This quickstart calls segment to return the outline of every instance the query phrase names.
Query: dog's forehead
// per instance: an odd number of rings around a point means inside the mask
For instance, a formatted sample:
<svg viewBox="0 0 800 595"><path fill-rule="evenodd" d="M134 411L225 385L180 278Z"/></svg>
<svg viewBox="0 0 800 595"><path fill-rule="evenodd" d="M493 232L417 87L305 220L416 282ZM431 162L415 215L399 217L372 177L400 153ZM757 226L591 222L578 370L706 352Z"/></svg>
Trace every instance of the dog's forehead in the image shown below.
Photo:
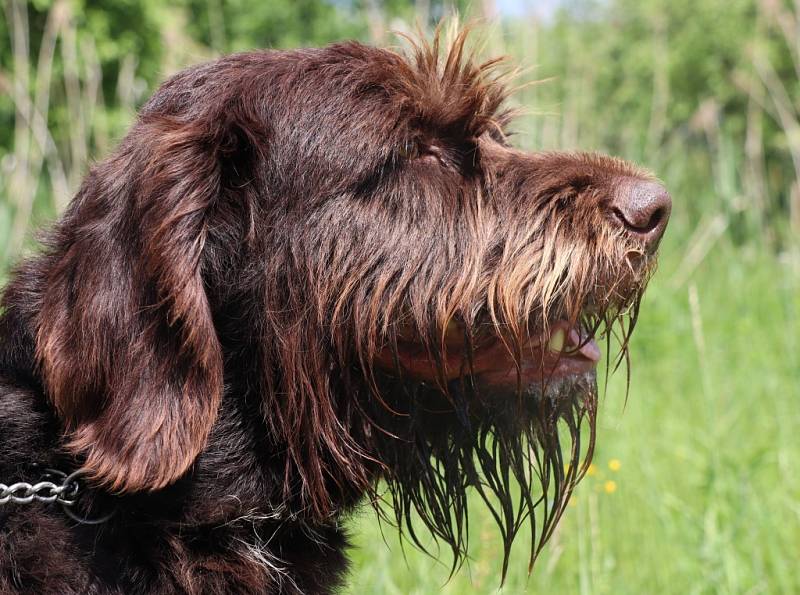
<svg viewBox="0 0 800 595"><path fill-rule="evenodd" d="M501 129L507 121L507 114L501 109L507 93L495 75L497 68L494 64L478 64L461 56L461 50L442 51L424 46L405 51L373 47L354 42L346 42L298 54L300 59L295 71L299 76L291 77L296 95L302 99L298 108L312 111L319 124L325 123L327 115L344 131L349 127L362 134L367 128L378 131L388 140L404 139L409 131L433 132L450 137L465 137L476 138L489 129Z"/></svg>
<svg viewBox="0 0 800 595"><path fill-rule="evenodd" d="M386 142L393 142L402 135L406 101L393 83L397 78L398 60L388 51L353 43L347 43L309 51L279 53L274 57L272 76L264 78L265 94L271 95L275 104L271 110L272 114L284 128L292 130L294 138L306 145L320 143L339 151L345 151L350 147L357 147L359 151L373 151Z"/></svg>

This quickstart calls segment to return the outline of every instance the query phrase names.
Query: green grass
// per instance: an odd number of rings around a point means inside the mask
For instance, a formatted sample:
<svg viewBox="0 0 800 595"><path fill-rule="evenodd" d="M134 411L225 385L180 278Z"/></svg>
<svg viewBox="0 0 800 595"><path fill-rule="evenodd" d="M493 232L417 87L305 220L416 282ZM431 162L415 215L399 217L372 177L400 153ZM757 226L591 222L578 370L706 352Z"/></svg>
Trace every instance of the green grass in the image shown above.
<svg viewBox="0 0 800 595"><path fill-rule="evenodd" d="M800 437L800 368L798 315L800 308L796 262L720 241L685 284L675 283L685 245L679 232L667 237L660 270L651 283L632 347L632 387L625 405L623 372L614 375L603 398L593 474L583 479L556 535L528 578L525 545L521 539L502 593L660 594L717 593L800 593ZM368 509L354 522L355 562L347 594L497 593L501 547L490 518L476 502L472 518L472 561L448 582L447 551L437 562L406 544L402 550L392 527L384 527L383 536ZM608 468L611 460L619 461L618 471Z"/></svg>

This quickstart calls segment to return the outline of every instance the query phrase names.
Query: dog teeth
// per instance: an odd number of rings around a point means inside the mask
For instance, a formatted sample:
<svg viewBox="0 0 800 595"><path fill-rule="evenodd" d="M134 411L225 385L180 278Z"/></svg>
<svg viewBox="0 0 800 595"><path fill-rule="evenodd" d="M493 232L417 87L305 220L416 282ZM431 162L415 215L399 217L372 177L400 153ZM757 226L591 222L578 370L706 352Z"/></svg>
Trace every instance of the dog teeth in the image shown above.
<svg viewBox="0 0 800 595"><path fill-rule="evenodd" d="M563 328L557 328L551 335L548 341L547 345L549 350L555 352L562 352L565 344L566 335Z"/></svg>

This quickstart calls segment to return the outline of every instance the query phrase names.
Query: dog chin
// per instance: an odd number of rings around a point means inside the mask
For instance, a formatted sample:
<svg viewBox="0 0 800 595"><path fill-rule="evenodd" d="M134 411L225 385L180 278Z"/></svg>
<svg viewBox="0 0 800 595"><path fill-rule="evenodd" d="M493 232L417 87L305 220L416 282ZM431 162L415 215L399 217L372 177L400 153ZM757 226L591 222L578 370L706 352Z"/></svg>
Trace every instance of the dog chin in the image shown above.
<svg viewBox="0 0 800 595"><path fill-rule="evenodd" d="M536 382L526 385L523 389L522 394L524 402L540 403L546 400L549 404L557 406L561 404L570 405L597 394L597 376L596 369L592 369L581 372L553 378L544 385L540 382Z"/></svg>
<svg viewBox="0 0 800 595"><path fill-rule="evenodd" d="M509 429L516 427L518 431L526 431L533 421L540 425L544 423L555 423L567 412L577 407L591 406L596 400L598 394L596 369L593 367L582 371L566 374L555 375L546 379L538 379L520 384L522 389L505 385L501 387L495 384L477 383L475 393L475 398L479 405L473 408L473 415L491 419L495 424L499 424Z"/></svg>
<svg viewBox="0 0 800 595"><path fill-rule="evenodd" d="M585 470L594 447L596 411L598 398L596 371L592 369L513 386L482 383L479 377L459 378L448 382L446 391L428 382L405 384L392 377L385 377L392 389L385 395L399 416L390 414L380 405L372 413L386 431L373 433L380 460L386 463L385 479L397 524L413 539L418 529L411 519L416 518L452 548L455 565L466 555L467 495L473 489L490 509L503 534L512 536L529 530L531 565L565 508L569 495ZM512 537L503 545L504 571L507 566Z"/></svg>

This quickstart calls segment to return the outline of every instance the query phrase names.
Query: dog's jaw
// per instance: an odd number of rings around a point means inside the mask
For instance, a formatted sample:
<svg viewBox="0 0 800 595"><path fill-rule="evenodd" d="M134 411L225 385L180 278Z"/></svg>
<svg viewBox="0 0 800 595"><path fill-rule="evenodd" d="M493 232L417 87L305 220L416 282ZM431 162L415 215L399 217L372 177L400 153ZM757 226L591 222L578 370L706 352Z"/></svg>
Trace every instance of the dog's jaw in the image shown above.
<svg viewBox="0 0 800 595"><path fill-rule="evenodd" d="M483 339L480 345L473 348L463 343L463 333L458 329L449 329L444 345L443 363L440 369L434 358L418 341L399 342L396 353L388 346L381 350L376 359L377 365L388 371L397 371L414 379L435 382L440 373L447 381L466 375L473 376L484 382L501 388L536 383L545 383L575 375L582 375L595 369L601 358L600 349L593 337L580 327L565 320L559 320L537 334L532 334L522 345L521 353L515 354L509 342L496 335L490 340Z"/></svg>

